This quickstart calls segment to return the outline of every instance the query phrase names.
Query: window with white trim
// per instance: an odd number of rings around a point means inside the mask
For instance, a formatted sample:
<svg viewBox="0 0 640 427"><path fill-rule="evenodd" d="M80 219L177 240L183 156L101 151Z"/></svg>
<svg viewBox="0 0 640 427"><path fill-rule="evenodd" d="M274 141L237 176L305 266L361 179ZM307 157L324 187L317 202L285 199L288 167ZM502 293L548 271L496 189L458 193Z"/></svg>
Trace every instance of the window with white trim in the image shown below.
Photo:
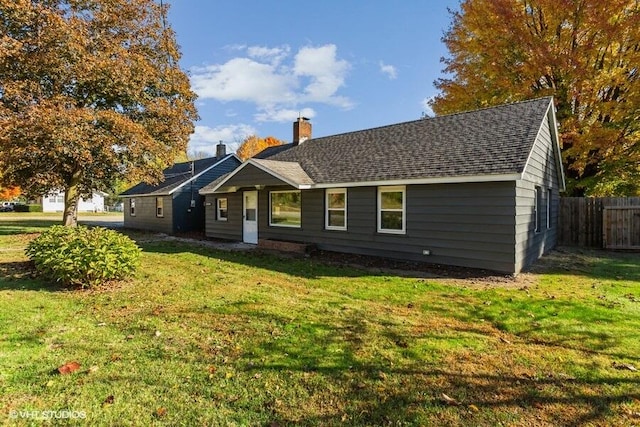
<svg viewBox="0 0 640 427"><path fill-rule="evenodd" d="M388 187L378 187L377 231L382 233L405 234L406 230L406 186L390 186Z"/></svg>
<svg viewBox="0 0 640 427"><path fill-rule="evenodd" d="M156 197L156 216L158 217L162 217L164 216L163 211L163 197Z"/></svg>
<svg viewBox="0 0 640 427"><path fill-rule="evenodd" d="M219 221L227 221L228 219L228 199L226 198L218 198L216 201L216 219Z"/></svg>
<svg viewBox="0 0 640 427"><path fill-rule="evenodd" d="M547 229L550 229L552 226L552 195L553 197L552 189L548 189L547 191L546 210L546 217Z"/></svg>
<svg viewBox="0 0 640 427"><path fill-rule="evenodd" d="M535 187L534 204L535 230L535 232L541 232L542 199L542 189L539 185Z"/></svg>
<svg viewBox="0 0 640 427"><path fill-rule="evenodd" d="M273 226L301 228L301 193L298 189L293 191L270 191L270 225Z"/></svg>
<svg viewBox="0 0 640 427"><path fill-rule="evenodd" d="M347 230L347 192L346 188L334 188L332 189L327 189L325 193L326 195L325 204L326 208L325 213L325 228L329 230Z"/></svg>
<svg viewBox="0 0 640 427"><path fill-rule="evenodd" d="M135 199L131 198L129 202L130 212L130 216L135 216Z"/></svg>

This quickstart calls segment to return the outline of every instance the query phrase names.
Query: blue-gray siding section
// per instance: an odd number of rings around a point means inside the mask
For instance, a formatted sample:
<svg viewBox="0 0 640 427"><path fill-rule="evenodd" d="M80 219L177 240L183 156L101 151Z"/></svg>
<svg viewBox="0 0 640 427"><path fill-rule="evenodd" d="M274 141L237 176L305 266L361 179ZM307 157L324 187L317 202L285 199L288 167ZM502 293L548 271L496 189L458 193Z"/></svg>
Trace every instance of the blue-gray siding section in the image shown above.
<svg viewBox="0 0 640 427"><path fill-rule="evenodd" d="M199 190L219 177L232 171L240 165L240 161L234 156L229 156L219 164L173 192L172 195L162 196L164 200L164 217L156 217L156 196L138 196L125 198L125 209L124 227L162 232L169 234L191 231L202 231L205 227L205 198L199 194ZM134 199L136 203L135 216L130 216L130 199Z"/></svg>
<svg viewBox="0 0 640 427"><path fill-rule="evenodd" d="M207 236L222 239L237 241L243 241L242 227L243 225L242 208L242 192L223 194L207 195L205 201L205 215L206 221L205 230ZM216 217L216 204L218 198L226 198L228 203L228 221L222 221Z"/></svg>
<svg viewBox="0 0 640 427"><path fill-rule="evenodd" d="M522 179L516 182L516 237L515 250L516 254L515 263L517 272L531 264L554 247L557 243L558 229L559 196L560 183L557 162L557 153L554 149L550 131L549 120L544 120L533 148ZM535 222L535 199L536 187L540 188L542 197L540 205L540 224L539 231L536 231ZM550 203L550 227L547 227L547 203ZM550 200L548 190L552 190Z"/></svg>
<svg viewBox="0 0 640 427"><path fill-rule="evenodd" d="M125 198L124 205L124 226L127 228L147 230L170 234L173 232L172 196L160 196L163 200L163 217L158 217L156 213L156 196L136 196L138 197ZM135 215L131 216L130 205L132 201L135 201Z"/></svg>
<svg viewBox="0 0 640 427"><path fill-rule="evenodd" d="M411 185L406 187L406 234L402 235L379 233L377 229L377 187L358 187L348 188L347 199L347 231L325 230L325 191L321 189L302 191L302 225L300 229L269 226L269 190L282 189L287 187L273 187L259 191L259 238L315 243L321 249L402 259L514 272L515 186L513 181L490 183L441 184L435 185ZM207 236L242 240L242 192L223 195L209 195L206 201L213 204L207 210ZM229 222L213 221L216 197L229 197ZM423 255L423 250L428 250L431 255Z"/></svg>
<svg viewBox="0 0 640 427"><path fill-rule="evenodd" d="M174 193L174 232L200 231L205 229L205 197L199 194L199 190L221 176L232 171L238 167L241 163L233 156L229 156L224 161L185 185Z"/></svg>

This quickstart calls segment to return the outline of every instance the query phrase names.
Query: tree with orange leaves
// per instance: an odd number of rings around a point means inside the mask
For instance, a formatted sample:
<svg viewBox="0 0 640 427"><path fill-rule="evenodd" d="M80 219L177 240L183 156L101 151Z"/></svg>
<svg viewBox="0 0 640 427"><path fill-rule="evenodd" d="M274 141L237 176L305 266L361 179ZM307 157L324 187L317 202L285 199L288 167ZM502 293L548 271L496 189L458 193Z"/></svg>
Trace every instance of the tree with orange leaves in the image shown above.
<svg viewBox="0 0 640 427"><path fill-rule="evenodd" d="M0 200L4 200L9 201L13 200L21 195L21 191L19 187L0 187Z"/></svg>
<svg viewBox="0 0 640 427"><path fill-rule="evenodd" d="M263 139L255 135L247 136L237 150L236 153L243 161L254 156L269 147L276 146L284 144L284 142L273 137L269 136Z"/></svg>
<svg viewBox="0 0 640 427"><path fill-rule="evenodd" d="M177 65L180 55L174 34L165 22L166 7L151 0L1 0L0 6L0 149L1 183L8 186L20 186L28 196L42 195L54 190L65 190L64 225L76 225L78 199L97 189L107 189L120 179L153 183L162 179L162 170L173 163L176 155L185 151L197 114L188 77Z"/></svg>
<svg viewBox="0 0 640 427"><path fill-rule="evenodd" d="M450 55L442 60L450 77L437 80L434 85L442 92L432 100L431 106L438 115L549 95L555 98L570 193L574 195L640 195L640 31L640 2L634 0L465 0L460 3L460 11L452 13L453 23L443 38Z"/></svg>

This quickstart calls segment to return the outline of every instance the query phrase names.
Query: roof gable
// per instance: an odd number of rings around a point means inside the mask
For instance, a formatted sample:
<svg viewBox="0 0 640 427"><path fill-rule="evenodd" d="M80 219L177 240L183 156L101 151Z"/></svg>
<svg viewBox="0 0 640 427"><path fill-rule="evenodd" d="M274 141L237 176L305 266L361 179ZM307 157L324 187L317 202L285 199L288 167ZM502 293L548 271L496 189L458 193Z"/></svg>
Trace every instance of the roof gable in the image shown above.
<svg viewBox="0 0 640 427"><path fill-rule="evenodd" d="M152 185L142 182L121 193L120 196L162 195L170 195L178 189L215 167L229 159L235 159L240 162L239 158L234 154L229 154L223 157L213 157L175 164L167 169L163 170L164 180L160 183L156 185ZM193 174L192 171L192 163L193 165Z"/></svg>

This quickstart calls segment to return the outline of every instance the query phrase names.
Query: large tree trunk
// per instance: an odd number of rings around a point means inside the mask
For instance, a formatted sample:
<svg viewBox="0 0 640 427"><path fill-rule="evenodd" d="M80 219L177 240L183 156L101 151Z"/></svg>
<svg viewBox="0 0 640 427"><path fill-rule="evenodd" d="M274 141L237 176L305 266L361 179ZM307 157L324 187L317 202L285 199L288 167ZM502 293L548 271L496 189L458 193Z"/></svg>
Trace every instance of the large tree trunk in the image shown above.
<svg viewBox="0 0 640 427"><path fill-rule="evenodd" d="M70 182L65 189L64 198L64 204L65 204L63 216L63 225L73 227L77 226L77 220L78 202L80 197L78 188L80 172L74 173Z"/></svg>

